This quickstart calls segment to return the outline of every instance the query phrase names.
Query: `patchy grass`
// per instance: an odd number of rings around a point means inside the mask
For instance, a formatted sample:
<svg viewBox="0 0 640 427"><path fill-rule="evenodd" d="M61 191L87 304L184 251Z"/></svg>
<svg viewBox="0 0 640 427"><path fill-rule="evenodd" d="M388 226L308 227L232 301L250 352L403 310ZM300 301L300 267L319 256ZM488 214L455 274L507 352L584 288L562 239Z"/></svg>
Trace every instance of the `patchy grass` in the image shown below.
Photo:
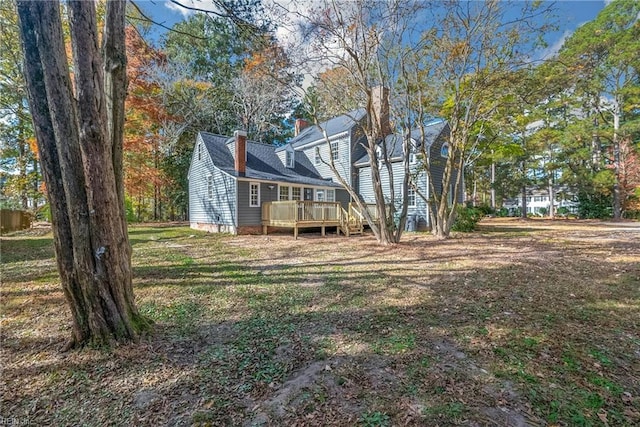
<svg viewBox="0 0 640 427"><path fill-rule="evenodd" d="M59 352L69 332L67 309L58 282L50 234L16 234L2 238L1 344L2 370L0 417L36 425L350 425L373 426L412 425L640 425L640 228L637 224L564 221L491 220L481 221L479 231L442 241L421 233L407 233L402 244L387 248L378 246L371 236L349 238L303 234L297 242L289 236L236 236L203 234L184 227L131 227L135 294L140 310L155 322L155 332L140 343L104 350L88 349L66 353Z"/></svg>

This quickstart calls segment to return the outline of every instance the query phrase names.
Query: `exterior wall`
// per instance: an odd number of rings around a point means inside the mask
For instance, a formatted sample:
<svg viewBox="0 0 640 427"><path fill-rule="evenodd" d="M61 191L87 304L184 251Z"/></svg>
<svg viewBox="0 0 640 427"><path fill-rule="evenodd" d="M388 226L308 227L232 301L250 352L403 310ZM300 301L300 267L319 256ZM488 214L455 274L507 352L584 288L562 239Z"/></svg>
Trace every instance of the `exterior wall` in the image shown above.
<svg viewBox="0 0 640 427"><path fill-rule="evenodd" d="M276 184L270 183L260 182L260 206L256 207L251 207L249 203L249 191L251 182L258 182L256 181L243 180L238 182L238 224L240 227L255 226L260 226L262 220L261 216L262 214L261 207L263 202L276 201L278 197L278 188ZM274 188L270 190L269 186L273 186Z"/></svg>
<svg viewBox="0 0 640 427"><path fill-rule="evenodd" d="M359 169L359 182L360 184L359 193L365 202L370 203L375 203L375 197L371 177L371 166L366 166ZM407 216L415 216L419 228L426 228L429 223L428 207L425 201L416 194L416 202L415 206L409 206ZM402 162L394 162L392 165L395 202L398 207L402 202L402 186L404 175L404 167ZM386 166L383 166L380 171L381 178L381 182L386 201L390 203L390 181ZM417 178L417 184L420 191L423 195L428 195L428 179L425 173L421 173Z"/></svg>
<svg viewBox="0 0 640 427"><path fill-rule="evenodd" d="M312 144L305 146L300 150L309 160L314 166L323 179L333 179L334 182L338 182L330 167L324 163L316 164L315 159L316 147L319 149L320 155L323 160L328 163L330 160L330 148L326 141L322 140ZM342 177L349 183L351 182L351 174L350 139L348 135L331 141L338 141L338 147L339 159L335 161L335 166Z"/></svg>
<svg viewBox="0 0 640 427"><path fill-rule="evenodd" d="M202 158L198 161L198 145L203 142L198 138L192 159L189 175L189 221L195 229L198 224L213 224L222 226L235 229L236 225L235 210L237 187L235 178L228 175L214 167L205 146L202 150ZM209 199L207 184L207 175L213 176L213 197Z"/></svg>
<svg viewBox="0 0 640 427"><path fill-rule="evenodd" d="M351 199L350 195L349 194L346 190L342 189L336 189L335 193L336 201L336 202L340 202L344 208L347 208Z"/></svg>
<svg viewBox="0 0 640 427"><path fill-rule="evenodd" d="M448 131L442 134L430 147L429 154L431 161L431 170L437 192L441 194L442 192L442 184L444 175L444 171L447 159L441 156L441 152L443 144L448 142ZM458 193L457 201L460 203L464 203L464 177L462 177ZM455 178L457 174L457 170L454 170L452 174L452 181L451 185L455 184Z"/></svg>

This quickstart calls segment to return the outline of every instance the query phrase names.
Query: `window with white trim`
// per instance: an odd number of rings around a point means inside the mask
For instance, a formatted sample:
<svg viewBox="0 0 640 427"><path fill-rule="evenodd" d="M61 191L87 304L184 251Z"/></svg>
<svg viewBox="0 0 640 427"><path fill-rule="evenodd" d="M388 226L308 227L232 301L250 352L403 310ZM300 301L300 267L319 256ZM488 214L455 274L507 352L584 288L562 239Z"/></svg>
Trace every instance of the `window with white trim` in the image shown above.
<svg viewBox="0 0 640 427"><path fill-rule="evenodd" d="M317 201L321 202L325 201L325 194L324 190L318 189L316 189L315 192L315 201Z"/></svg>
<svg viewBox="0 0 640 427"><path fill-rule="evenodd" d="M315 165L319 165L323 162L322 161L320 153L320 147L315 147Z"/></svg>
<svg viewBox="0 0 640 427"><path fill-rule="evenodd" d="M449 147L447 143L444 143L441 148L441 154L440 152L441 157L447 158L449 154Z"/></svg>
<svg viewBox="0 0 640 427"><path fill-rule="evenodd" d="M416 205L416 194L414 188L410 187L409 186L407 193L407 203L408 207L415 207Z"/></svg>
<svg viewBox="0 0 640 427"><path fill-rule="evenodd" d="M333 189L327 189L326 192L326 201L329 202L335 202L335 190Z"/></svg>
<svg viewBox="0 0 640 427"><path fill-rule="evenodd" d="M417 142L413 137L410 141L409 148L409 162L410 164L414 164L417 162L417 158L416 154L418 149L417 146Z"/></svg>
<svg viewBox="0 0 640 427"><path fill-rule="evenodd" d="M249 206L252 207L259 207L260 205L260 184L258 183L252 182L248 185L250 186L249 199Z"/></svg>
<svg viewBox="0 0 640 427"><path fill-rule="evenodd" d="M292 151L286 151L286 167L289 168L294 168L295 166L295 161L294 152Z"/></svg>
<svg viewBox="0 0 640 427"><path fill-rule="evenodd" d="M198 146L198 160L202 160L202 143L199 143Z"/></svg>
<svg viewBox="0 0 640 427"><path fill-rule="evenodd" d="M301 188L299 187L292 187L291 190L291 200L302 200L302 195Z"/></svg>
<svg viewBox="0 0 640 427"><path fill-rule="evenodd" d="M207 175L207 191L208 199L211 200L214 198L214 181L212 175Z"/></svg>
<svg viewBox="0 0 640 427"><path fill-rule="evenodd" d="M288 201L289 199L289 191L290 187L288 186L279 185L279 200L282 201Z"/></svg>
<svg viewBox="0 0 640 427"><path fill-rule="evenodd" d="M331 155L333 160L339 160L339 141L331 141L330 144Z"/></svg>

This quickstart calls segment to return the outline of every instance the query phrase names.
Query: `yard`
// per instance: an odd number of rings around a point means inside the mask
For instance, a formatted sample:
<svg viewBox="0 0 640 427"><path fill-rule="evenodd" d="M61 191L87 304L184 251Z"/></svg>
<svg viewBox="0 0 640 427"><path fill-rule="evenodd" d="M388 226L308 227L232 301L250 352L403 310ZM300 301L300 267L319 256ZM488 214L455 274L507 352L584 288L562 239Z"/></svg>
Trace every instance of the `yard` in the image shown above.
<svg viewBox="0 0 640 427"><path fill-rule="evenodd" d="M141 311L156 322L154 333L141 342L112 349L59 352L69 334L67 309L57 280L51 234L33 231L2 238L1 328L2 342L1 421L42 425L360 425L364 426L409 425L608 425L640 425L640 224L492 219L483 221L479 231L440 242L427 234L407 233L401 244L391 248L379 247L370 235L350 238L304 234L296 241L290 235L232 236L206 234L175 226L131 227L136 298Z"/></svg>

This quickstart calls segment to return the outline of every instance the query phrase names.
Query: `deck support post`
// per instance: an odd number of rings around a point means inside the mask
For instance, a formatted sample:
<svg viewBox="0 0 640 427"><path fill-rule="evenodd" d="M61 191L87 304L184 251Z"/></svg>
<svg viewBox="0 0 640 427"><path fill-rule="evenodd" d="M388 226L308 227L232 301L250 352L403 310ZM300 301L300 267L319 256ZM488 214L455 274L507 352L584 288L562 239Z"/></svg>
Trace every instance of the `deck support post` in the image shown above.
<svg viewBox="0 0 640 427"><path fill-rule="evenodd" d="M325 235L325 227L323 224L321 227L321 236L324 237Z"/></svg>
<svg viewBox="0 0 640 427"><path fill-rule="evenodd" d="M263 235L267 235L268 233L268 227L267 225L263 225L262 230L263 228Z"/></svg>
<svg viewBox="0 0 640 427"><path fill-rule="evenodd" d="M294 239L297 240L298 236L298 228L296 224L294 227Z"/></svg>

